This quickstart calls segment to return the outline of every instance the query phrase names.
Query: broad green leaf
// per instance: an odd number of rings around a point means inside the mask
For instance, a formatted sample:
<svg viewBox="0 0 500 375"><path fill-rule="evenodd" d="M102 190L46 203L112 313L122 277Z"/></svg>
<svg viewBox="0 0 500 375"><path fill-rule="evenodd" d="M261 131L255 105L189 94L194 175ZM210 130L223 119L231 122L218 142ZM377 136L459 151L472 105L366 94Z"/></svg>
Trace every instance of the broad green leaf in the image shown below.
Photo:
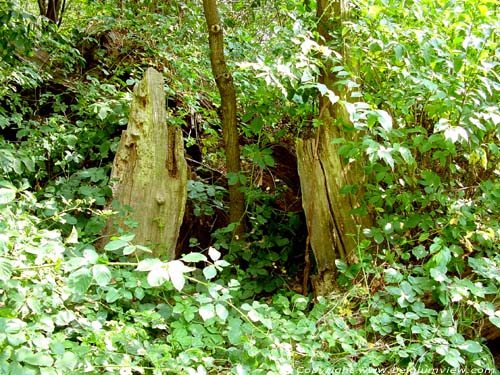
<svg viewBox="0 0 500 375"><path fill-rule="evenodd" d="M124 234L119 237L120 240L128 242L132 241L135 237L135 234L133 233L126 233L128 234Z"/></svg>
<svg viewBox="0 0 500 375"><path fill-rule="evenodd" d="M99 256L95 250L93 249L85 249L83 252L83 258L88 261L88 264L96 264L99 258ZM84 262L82 265L85 264ZM75 259L77 258L72 258Z"/></svg>
<svg viewBox="0 0 500 375"><path fill-rule="evenodd" d="M227 318L229 313L228 312L227 308L222 304L216 304L215 307L216 313L219 318L224 321L226 321Z"/></svg>
<svg viewBox="0 0 500 375"><path fill-rule="evenodd" d="M109 243L105 245L104 250L109 251L113 251L121 249L128 245L128 242L120 239L116 239L118 240L113 240L109 242Z"/></svg>
<svg viewBox="0 0 500 375"><path fill-rule="evenodd" d="M53 362L53 360L51 356L40 352L38 353L25 353L21 356L22 360L22 362L24 362L31 365L38 366L42 366L47 367L52 366Z"/></svg>
<svg viewBox="0 0 500 375"><path fill-rule="evenodd" d="M205 304L200 307L198 311L202 319L205 321L214 317L215 317L215 312L214 305L212 304Z"/></svg>
<svg viewBox="0 0 500 375"><path fill-rule="evenodd" d="M16 190L13 188L0 188L0 204L6 204L13 201L15 198L16 194Z"/></svg>
<svg viewBox="0 0 500 375"><path fill-rule="evenodd" d="M376 110L376 112L378 116L378 121L382 127L385 131L389 132L392 130L393 126L393 121L391 116L386 111L382 110Z"/></svg>
<svg viewBox="0 0 500 375"><path fill-rule="evenodd" d="M180 260L181 260L185 262L199 262L203 261L203 262L207 261L207 257L203 254L195 252L184 255Z"/></svg>
<svg viewBox="0 0 500 375"><path fill-rule="evenodd" d="M449 280L447 276L446 275L447 271L446 267L440 266L433 268L430 269L430 274L433 279L440 283Z"/></svg>
<svg viewBox="0 0 500 375"><path fill-rule="evenodd" d="M461 364L465 363L465 361L462 357L459 351L455 349L450 349L444 356L444 360L450 365L455 368L459 368Z"/></svg>
<svg viewBox="0 0 500 375"><path fill-rule="evenodd" d="M217 267L226 267L230 265L230 263L224 260L218 260L214 262L214 265Z"/></svg>
<svg viewBox="0 0 500 375"><path fill-rule="evenodd" d="M404 147L399 147L399 149L398 150L404 161L409 165L413 165L415 164L415 160L411 152L408 148Z"/></svg>
<svg viewBox="0 0 500 375"><path fill-rule="evenodd" d="M260 320L260 316L256 310L253 309L247 312L249 313L247 314L249 319L254 322L258 322Z"/></svg>
<svg viewBox="0 0 500 375"><path fill-rule="evenodd" d="M157 287L163 284L167 281L169 280L169 273L166 268L166 264L162 263L164 262L159 261L159 263L157 262L150 270L147 277L147 280L150 285L154 287Z"/></svg>
<svg viewBox="0 0 500 375"><path fill-rule="evenodd" d="M179 291L181 291L185 284L185 278L184 273L194 270L193 268L185 266L183 262L178 260L174 260L167 263L167 269L170 280L175 288Z"/></svg>
<svg viewBox="0 0 500 375"><path fill-rule="evenodd" d="M462 344L458 346L461 349L470 353L479 353L483 351L483 349L481 345L478 342L470 340L467 340Z"/></svg>
<svg viewBox="0 0 500 375"><path fill-rule="evenodd" d="M53 319L55 324L59 326L66 326L68 325L76 319L76 316L74 312L70 310L61 310L55 315Z"/></svg>
<svg viewBox="0 0 500 375"><path fill-rule="evenodd" d="M385 274L384 278L386 282L393 283L398 283L402 281L403 280L403 276L400 272L393 268L389 268L389 269L384 270L384 274Z"/></svg>
<svg viewBox="0 0 500 375"><path fill-rule="evenodd" d="M137 246L133 245L128 245L123 248L123 255L129 255L133 253L137 250Z"/></svg>
<svg viewBox="0 0 500 375"><path fill-rule="evenodd" d="M95 282L100 286L104 286L108 285L111 279L111 273L109 269L106 265L102 264L97 264L92 267L92 271Z"/></svg>
<svg viewBox="0 0 500 375"><path fill-rule="evenodd" d="M142 300L144 298L145 294L144 288L138 287L136 289L135 287L134 294L135 298L139 299L137 300Z"/></svg>
<svg viewBox="0 0 500 375"><path fill-rule="evenodd" d="M383 146L380 146L377 152L377 157L378 155L379 159L384 160L394 171L394 164L395 166L394 160L392 156L392 150L391 148L387 148Z"/></svg>
<svg viewBox="0 0 500 375"><path fill-rule="evenodd" d="M500 316L489 316L489 318L490 322L496 326L496 327L500 328Z"/></svg>
<svg viewBox="0 0 500 375"><path fill-rule="evenodd" d="M156 258L146 258L148 259L141 260L138 264L136 268L136 271L150 271L154 268L162 265L163 263L162 261Z"/></svg>
<svg viewBox="0 0 500 375"><path fill-rule="evenodd" d="M9 280L12 275L12 271L13 269L12 265L9 260L4 258L0 258L0 279L1 281L5 281Z"/></svg>
<svg viewBox="0 0 500 375"><path fill-rule="evenodd" d="M220 259L221 255L221 253L213 247L209 247L208 254L210 258L214 261L216 261Z"/></svg>
<svg viewBox="0 0 500 375"><path fill-rule="evenodd" d="M105 299L109 303L113 303L117 301L121 296L120 291L115 288L111 288L107 291Z"/></svg>
<svg viewBox="0 0 500 375"><path fill-rule="evenodd" d="M469 137L467 131L463 128L459 126L453 126L455 127L450 127L446 129L444 133L445 137L445 138L451 140L453 144L454 143L458 142L460 140L464 140L462 141L467 142Z"/></svg>
<svg viewBox="0 0 500 375"><path fill-rule="evenodd" d="M215 277L217 273L217 271L214 265L209 265L203 269L203 274L207 280L209 280Z"/></svg>
<svg viewBox="0 0 500 375"><path fill-rule="evenodd" d="M71 274L68 278L68 287L79 293L85 293L88 289L91 284L92 280L92 275L90 269L86 268L81 268Z"/></svg>
<svg viewBox="0 0 500 375"><path fill-rule="evenodd" d="M66 238L65 243L70 244L74 244L78 243L78 233L75 226L73 226L71 231L70 235Z"/></svg>
<svg viewBox="0 0 500 375"><path fill-rule="evenodd" d="M19 319L15 318L17 319L9 319L5 324L4 332L10 335L19 333L20 332L25 328L27 324L23 321Z"/></svg>
<svg viewBox="0 0 500 375"><path fill-rule="evenodd" d="M235 185L240 179L239 174L234 172L231 172L227 173L228 184L231 185Z"/></svg>
<svg viewBox="0 0 500 375"><path fill-rule="evenodd" d="M78 362L78 358L74 353L66 351L63 355L56 360L55 365L54 363L55 368L63 370L67 372L68 371L74 370Z"/></svg>

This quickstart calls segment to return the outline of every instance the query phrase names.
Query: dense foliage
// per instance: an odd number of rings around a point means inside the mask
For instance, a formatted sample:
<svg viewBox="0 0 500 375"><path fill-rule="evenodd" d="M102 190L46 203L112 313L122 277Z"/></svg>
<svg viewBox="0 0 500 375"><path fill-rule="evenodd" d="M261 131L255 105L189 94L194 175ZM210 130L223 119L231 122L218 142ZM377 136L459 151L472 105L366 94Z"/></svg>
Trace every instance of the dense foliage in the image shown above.
<svg viewBox="0 0 500 375"><path fill-rule="evenodd" d="M347 56L337 53L338 45L323 46L317 37L314 2L288 1L219 2L226 30L227 56L239 93L244 174L229 176L229 183L239 178L244 183L249 227L245 239L230 241L231 229L220 224L227 207L227 187L218 179L223 171L217 91L212 83L202 9L198 2L74 2L65 12L60 28L36 16L36 3L9 1L0 2L0 266L0 373L10 375L51 374L269 374L332 373L377 374L385 370L395 373L495 373L496 367L486 341L500 326L499 292L500 282L500 168L499 52L500 14L498 0L411 1L357 0L352 2L351 16L342 33ZM109 174L119 137L127 122L131 90L149 65L165 73L169 115L186 131L186 147L200 152L187 190L192 219L210 232L189 238L178 260L151 258L147 248L133 244L133 226L101 247L96 246L108 216L121 214L108 205L111 196ZM350 88L350 97L341 102L350 113L353 140L332 140L346 161L362 160L366 178L359 186L345 186L346 195L355 188L364 190L364 210L374 214L374 227L359 229L355 263L338 260L337 286L329 296L301 295L305 226L299 209L286 205L294 183L272 176L278 162L272 147L277 144L290 148L297 134L317 125L317 94L334 95L319 81L320 67L332 62L339 84Z"/></svg>

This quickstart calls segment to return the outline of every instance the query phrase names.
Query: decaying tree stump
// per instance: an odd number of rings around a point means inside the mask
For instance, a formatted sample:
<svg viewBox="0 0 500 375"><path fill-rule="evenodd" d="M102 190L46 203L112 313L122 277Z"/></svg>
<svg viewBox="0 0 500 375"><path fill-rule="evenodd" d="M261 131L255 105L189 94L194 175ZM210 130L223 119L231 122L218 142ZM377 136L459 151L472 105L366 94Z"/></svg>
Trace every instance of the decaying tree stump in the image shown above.
<svg viewBox="0 0 500 375"><path fill-rule="evenodd" d="M168 126L164 88L164 81L162 75L150 67L142 80L134 89L127 130L123 132L113 164L111 175L112 182L113 199L119 203L121 207L130 207L132 211L129 217L120 215L109 221L105 233L106 238L116 233L118 227L135 233L134 243L150 247L156 256L165 255L171 259L175 258L175 249L184 213L187 195L187 167L184 155L184 149L181 129L173 126ZM124 225L125 220L135 221L138 225L132 231Z"/></svg>

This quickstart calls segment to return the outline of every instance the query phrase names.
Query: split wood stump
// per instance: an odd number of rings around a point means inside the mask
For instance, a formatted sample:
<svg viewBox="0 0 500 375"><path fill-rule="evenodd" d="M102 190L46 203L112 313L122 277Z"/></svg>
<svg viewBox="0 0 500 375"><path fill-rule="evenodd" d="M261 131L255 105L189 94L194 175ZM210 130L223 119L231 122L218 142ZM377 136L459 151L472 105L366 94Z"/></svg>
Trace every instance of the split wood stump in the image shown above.
<svg viewBox="0 0 500 375"><path fill-rule="evenodd" d="M153 68L148 68L144 77L134 89L127 130L123 132L113 164L111 175L113 199L121 207L131 207L131 212L127 215L119 215L112 218L108 223L104 234L106 239L116 234L119 228L135 233L134 244L148 246L156 256L165 256L171 259L175 259L175 250L184 213L187 196L187 167L184 155L184 149L181 129L168 124L163 76ZM132 229L125 225L125 221L137 222L137 227Z"/></svg>

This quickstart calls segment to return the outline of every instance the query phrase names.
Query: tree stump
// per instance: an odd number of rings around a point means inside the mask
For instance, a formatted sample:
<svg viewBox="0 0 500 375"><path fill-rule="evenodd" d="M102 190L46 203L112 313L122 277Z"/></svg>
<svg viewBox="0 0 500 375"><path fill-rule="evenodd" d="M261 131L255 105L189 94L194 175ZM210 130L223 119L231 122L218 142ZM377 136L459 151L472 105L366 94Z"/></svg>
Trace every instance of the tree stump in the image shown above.
<svg viewBox="0 0 500 375"><path fill-rule="evenodd" d="M182 132L180 128L168 125L163 76L153 68L149 68L141 82L138 83L134 89L127 130L123 132L113 164L111 175L113 198L122 207L131 207L130 216L126 217L122 215L113 218L109 221L105 231L105 237L116 234L118 227L135 233L134 244L148 246L156 256L166 256L170 259L175 258L175 250L184 213L187 196L187 167L184 155ZM132 230L126 227L125 221L137 222L137 227Z"/></svg>

